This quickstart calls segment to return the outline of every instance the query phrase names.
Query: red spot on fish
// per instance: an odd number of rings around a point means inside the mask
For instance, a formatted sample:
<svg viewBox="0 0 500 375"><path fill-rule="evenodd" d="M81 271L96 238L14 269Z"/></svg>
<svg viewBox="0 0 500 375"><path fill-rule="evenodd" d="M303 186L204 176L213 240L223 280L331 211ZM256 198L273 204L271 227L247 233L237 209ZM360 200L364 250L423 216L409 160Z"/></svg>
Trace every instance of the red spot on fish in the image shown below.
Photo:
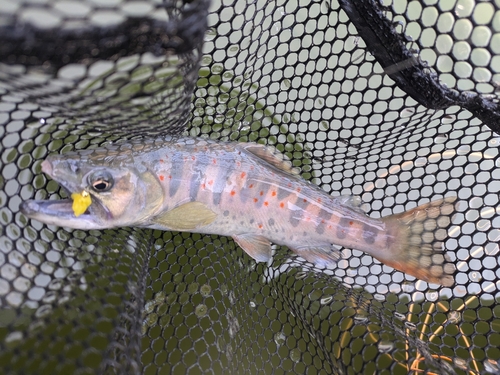
<svg viewBox="0 0 500 375"><path fill-rule="evenodd" d="M195 158L197 157L193 156L191 158L193 161L197 159Z"/></svg>
<svg viewBox="0 0 500 375"><path fill-rule="evenodd" d="M213 180L209 180L211 181L208 181L208 185L213 185L214 181Z"/></svg>
<svg viewBox="0 0 500 375"><path fill-rule="evenodd" d="M353 221L350 221L349 224L351 226L354 224Z"/></svg>
<svg viewBox="0 0 500 375"><path fill-rule="evenodd" d="M234 196L236 193L233 189L230 193L231 196Z"/></svg>
<svg viewBox="0 0 500 375"><path fill-rule="evenodd" d="M266 200L264 203L264 206L268 206L269 204Z"/></svg>
<svg viewBox="0 0 500 375"><path fill-rule="evenodd" d="M330 225L329 224L328 229L332 229L332 226Z"/></svg>
<svg viewBox="0 0 500 375"><path fill-rule="evenodd" d="M263 196L264 194L264 192L262 191L260 191L260 196Z"/></svg>
<svg viewBox="0 0 500 375"><path fill-rule="evenodd" d="M172 176L170 175L167 177L170 179L172 179Z"/></svg>
<svg viewBox="0 0 500 375"><path fill-rule="evenodd" d="M212 160L213 164L217 164L217 160L215 159Z"/></svg>
<svg viewBox="0 0 500 375"><path fill-rule="evenodd" d="M273 197L277 195L277 194L274 190L271 194Z"/></svg>
<svg viewBox="0 0 500 375"><path fill-rule="evenodd" d="M246 176L246 173L244 172L242 172L240 176L242 179Z"/></svg>
<svg viewBox="0 0 500 375"><path fill-rule="evenodd" d="M297 192L300 192L301 190L300 186L299 188L296 189Z"/></svg>
<svg viewBox="0 0 500 375"><path fill-rule="evenodd" d="M164 163L164 160L162 159L159 160L160 163Z"/></svg>
<svg viewBox="0 0 500 375"><path fill-rule="evenodd" d="M201 188L204 189L206 189L206 186L204 182L202 185L201 183Z"/></svg>
<svg viewBox="0 0 500 375"><path fill-rule="evenodd" d="M249 188L253 188L254 184L250 184L249 187Z"/></svg>
<svg viewBox="0 0 500 375"><path fill-rule="evenodd" d="M258 225L259 229L262 229L264 227L262 226L264 225L260 224Z"/></svg>
<svg viewBox="0 0 500 375"><path fill-rule="evenodd" d="M325 220L321 220L322 225L323 224L326 223Z"/></svg>
<svg viewBox="0 0 500 375"><path fill-rule="evenodd" d="M252 200L256 203L259 201L257 200L259 199L255 198Z"/></svg>
<svg viewBox="0 0 500 375"><path fill-rule="evenodd" d="M237 161L236 163L237 167L241 167L241 162Z"/></svg>
<svg viewBox="0 0 500 375"><path fill-rule="evenodd" d="M282 201L280 204L281 209L282 207L283 209L285 205Z"/></svg>
<svg viewBox="0 0 500 375"><path fill-rule="evenodd" d="M307 198L306 200L304 197L303 202L307 202Z"/></svg>
<svg viewBox="0 0 500 375"><path fill-rule="evenodd" d="M163 175L159 175L159 179L162 181L163 181L165 177Z"/></svg>
<svg viewBox="0 0 500 375"><path fill-rule="evenodd" d="M290 183L288 183L288 187L291 187L293 185Z"/></svg>

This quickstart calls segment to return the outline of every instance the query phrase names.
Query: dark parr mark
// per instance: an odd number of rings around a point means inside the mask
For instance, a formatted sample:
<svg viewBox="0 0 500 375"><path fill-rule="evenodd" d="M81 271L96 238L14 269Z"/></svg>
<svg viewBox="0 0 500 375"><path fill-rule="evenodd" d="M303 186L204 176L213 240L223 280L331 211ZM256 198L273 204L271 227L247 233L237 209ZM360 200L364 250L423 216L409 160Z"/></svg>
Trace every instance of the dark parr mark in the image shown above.
<svg viewBox="0 0 500 375"><path fill-rule="evenodd" d="M367 224L364 224L363 227L363 240L368 244L373 244L375 241L376 237L378 233L378 229L377 229L374 227Z"/></svg>
<svg viewBox="0 0 500 375"><path fill-rule="evenodd" d="M286 198L292 194L291 189L279 187L277 193L277 199L280 201L284 200Z"/></svg>
<svg viewBox="0 0 500 375"><path fill-rule="evenodd" d="M227 217L229 214L229 212L230 211L226 210L223 212L223 216Z"/></svg>
<svg viewBox="0 0 500 375"><path fill-rule="evenodd" d="M253 193L257 198L256 204L255 207L258 208L262 207L262 206L264 202L264 198L267 194L269 189L271 188L270 184L263 182L264 183L259 183L255 184L255 188L253 189Z"/></svg>
<svg viewBox="0 0 500 375"><path fill-rule="evenodd" d="M272 218L271 217L268 221L269 226L273 226L275 224L275 220Z"/></svg>
<svg viewBox="0 0 500 375"><path fill-rule="evenodd" d="M179 188L181 183L184 166L183 156L181 152L175 152L173 155L172 160L171 175L171 179L169 189L169 196L172 197L175 195Z"/></svg>
<svg viewBox="0 0 500 375"><path fill-rule="evenodd" d="M324 233L327 221L331 218L331 213L325 210L326 209L321 209L318 215L321 219L321 220L320 224L316 226L316 232L321 235L322 234Z"/></svg>
<svg viewBox="0 0 500 375"><path fill-rule="evenodd" d="M197 158L194 159L197 160L193 163L192 168L193 171L190 182L190 189L189 194L191 201L195 201L199 192L203 178L205 172L207 167L207 161L201 155Z"/></svg>
<svg viewBox="0 0 500 375"><path fill-rule="evenodd" d="M350 219L345 217L342 217L340 220L338 225L336 234L337 238L342 239L346 238L349 224Z"/></svg>
<svg viewBox="0 0 500 375"><path fill-rule="evenodd" d="M296 202L294 202L294 205L298 207L299 209L292 210L291 213L290 223L293 227L297 227L301 221L303 214L303 212L308 205L309 205L308 201L298 196Z"/></svg>
<svg viewBox="0 0 500 375"><path fill-rule="evenodd" d="M217 167L218 171L213 188L213 201L214 205L219 205L220 201L221 201L222 193L229 177L230 177L235 168L236 161L233 154L224 155L217 160Z"/></svg>

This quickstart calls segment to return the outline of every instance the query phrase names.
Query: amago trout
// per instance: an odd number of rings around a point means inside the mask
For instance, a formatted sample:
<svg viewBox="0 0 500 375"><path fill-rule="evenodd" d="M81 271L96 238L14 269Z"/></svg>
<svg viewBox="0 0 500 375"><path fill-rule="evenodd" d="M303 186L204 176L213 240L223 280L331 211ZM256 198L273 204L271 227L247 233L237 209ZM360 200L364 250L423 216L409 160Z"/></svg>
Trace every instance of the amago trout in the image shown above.
<svg viewBox="0 0 500 375"><path fill-rule="evenodd" d="M430 202L402 213L380 218L370 218L360 208L353 197L332 197L315 185L299 177L289 162L266 146L252 143L227 143L204 139L166 137L161 139L144 140L107 146L103 148L49 156L42 164L42 171L87 205L78 204L78 217L71 200L28 201L23 203L22 212L29 217L47 224L79 229L101 229L125 226L134 226L176 231L184 231L231 236L244 251L257 261L268 261L271 256L271 243L285 245L306 260L321 266L336 262L341 254L332 245L361 250L371 255L387 265L423 280L448 286L453 286L455 267L442 248L454 209L455 196Z"/></svg>

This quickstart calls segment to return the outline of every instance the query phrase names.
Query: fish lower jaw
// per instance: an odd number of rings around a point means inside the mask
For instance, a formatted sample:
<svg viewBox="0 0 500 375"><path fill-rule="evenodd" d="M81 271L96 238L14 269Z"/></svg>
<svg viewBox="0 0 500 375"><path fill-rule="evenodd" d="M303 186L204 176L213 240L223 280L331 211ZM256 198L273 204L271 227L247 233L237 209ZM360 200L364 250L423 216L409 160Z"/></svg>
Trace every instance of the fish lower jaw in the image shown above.
<svg viewBox="0 0 500 375"><path fill-rule="evenodd" d="M68 228L88 230L89 229L103 229L109 226L104 226L100 223L90 207L82 214L76 217L73 211L72 205L73 201L69 199L64 199L60 200L31 200L21 203L21 212L29 218L43 223L49 225L54 225Z"/></svg>

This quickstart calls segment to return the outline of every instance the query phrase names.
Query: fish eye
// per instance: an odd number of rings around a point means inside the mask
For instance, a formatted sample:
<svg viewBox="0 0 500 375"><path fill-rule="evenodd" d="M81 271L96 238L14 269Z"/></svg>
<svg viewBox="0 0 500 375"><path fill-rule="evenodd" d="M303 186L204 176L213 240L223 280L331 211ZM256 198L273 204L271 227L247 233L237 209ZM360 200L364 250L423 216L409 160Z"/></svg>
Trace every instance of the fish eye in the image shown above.
<svg viewBox="0 0 500 375"><path fill-rule="evenodd" d="M109 191L112 187L114 182L113 178L109 172L104 171L100 171L93 174L89 177L89 183L93 190L100 193L103 192Z"/></svg>

